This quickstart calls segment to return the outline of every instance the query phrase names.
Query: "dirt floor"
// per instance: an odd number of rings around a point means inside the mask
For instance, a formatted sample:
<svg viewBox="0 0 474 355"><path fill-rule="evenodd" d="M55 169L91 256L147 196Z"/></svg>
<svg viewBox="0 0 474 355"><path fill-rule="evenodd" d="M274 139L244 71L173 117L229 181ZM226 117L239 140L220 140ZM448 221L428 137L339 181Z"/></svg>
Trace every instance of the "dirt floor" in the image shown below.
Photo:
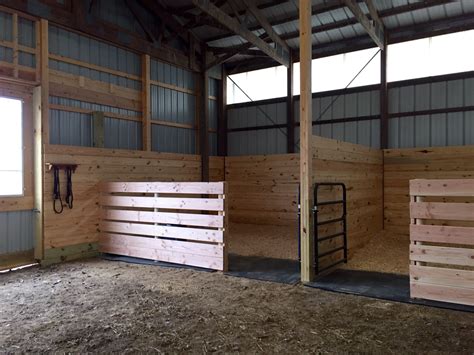
<svg viewBox="0 0 474 355"><path fill-rule="evenodd" d="M382 232L373 237L365 246L355 251L344 268L355 270L360 270L381 272L388 273L405 274L409 274L409 238Z"/></svg>
<svg viewBox="0 0 474 355"><path fill-rule="evenodd" d="M235 278L218 273L202 272L184 269L164 268L92 259L87 261L73 262L45 268L34 268L0 275L0 352L125 352L190 353L225 352L257 353L348 352L415 353L446 352L470 353L474 352L474 314L383 301L348 295L335 294L298 285L292 286Z"/></svg>

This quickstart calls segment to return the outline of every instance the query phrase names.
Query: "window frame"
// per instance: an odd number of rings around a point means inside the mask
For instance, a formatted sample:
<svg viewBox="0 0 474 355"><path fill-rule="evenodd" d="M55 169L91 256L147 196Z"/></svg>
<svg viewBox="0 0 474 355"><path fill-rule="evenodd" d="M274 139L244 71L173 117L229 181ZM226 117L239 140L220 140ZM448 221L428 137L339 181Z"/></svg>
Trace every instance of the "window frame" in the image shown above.
<svg viewBox="0 0 474 355"><path fill-rule="evenodd" d="M22 176L23 180L23 191L22 195L0 195L0 212L24 210L29 210L33 209L34 205L33 176L34 178L33 165L33 129L32 98L31 89L7 83L0 82L0 97L19 100L22 100L22 144L23 172Z"/></svg>

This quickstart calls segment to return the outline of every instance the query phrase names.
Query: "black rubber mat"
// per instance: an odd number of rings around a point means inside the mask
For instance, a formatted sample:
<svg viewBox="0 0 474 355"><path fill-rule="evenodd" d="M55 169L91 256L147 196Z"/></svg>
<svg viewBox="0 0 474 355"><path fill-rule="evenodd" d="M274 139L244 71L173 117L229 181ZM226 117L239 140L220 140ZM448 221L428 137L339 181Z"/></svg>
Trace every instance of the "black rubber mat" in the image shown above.
<svg viewBox="0 0 474 355"><path fill-rule="evenodd" d="M307 286L340 293L352 294L392 301L435 307L470 312L474 312L474 307L456 304L418 299L411 299L409 292L409 279L408 275L404 275L345 269L340 269L319 278L316 281L304 284Z"/></svg>
<svg viewBox="0 0 474 355"><path fill-rule="evenodd" d="M229 271L224 274L231 276L240 277L258 280L289 284L297 284L300 280L300 273L299 264L297 261L289 260L237 255L233 254L229 254Z"/></svg>
<svg viewBox="0 0 474 355"><path fill-rule="evenodd" d="M204 268L190 266L186 265L171 263L151 260L133 257L123 256L111 254L103 253L100 258L111 261L118 261L135 264L147 265L151 265L165 267L183 269L190 269L200 271L211 272L215 272L215 270Z"/></svg>

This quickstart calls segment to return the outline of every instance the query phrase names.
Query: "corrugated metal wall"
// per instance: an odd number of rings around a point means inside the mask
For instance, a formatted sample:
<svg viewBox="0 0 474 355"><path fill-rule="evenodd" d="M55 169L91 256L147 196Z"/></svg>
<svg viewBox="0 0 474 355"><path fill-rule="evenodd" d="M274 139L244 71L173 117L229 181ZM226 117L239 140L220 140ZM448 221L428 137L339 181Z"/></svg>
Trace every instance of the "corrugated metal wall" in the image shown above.
<svg viewBox="0 0 474 355"><path fill-rule="evenodd" d="M410 85L389 89L389 111L392 117L389 121L389 148L407 148L416 147L470 145L474 144L474 77L468 78ZM468 111L442 113L442 111L462 107L471 107ZM439 110L429 114L423 114L430 110ZM417 115L405 115L415 111Z"/></svg>
<svg viewBox="0 0 474 355"><path fill-rule="evenodd" d="M36 44L35 29L35 25L33 21L20 17L18 19L18 44L31 48L35 48ZM9 42L13 41L13 19L12 14L0 11L0 40ZM19 53L18 64L34 68L36 65L35 55L30 53L24 52L20 50ZM11 63L13 62L13 51L11 48L0 46L0 61L3 61Z"/></svg>
<svg viewBox="0 0 474 355"><path fill-rule="evenodd" d="M105 120L104 131L106 148L137 150L142 149L141 128L141 122L129 120L108 117L107 113L119 114L134 117L138 117L142 114L140 112L87 102L65 98L57 97L50 97L50 104L87 110L104 112ZM93 143L93 129L92 114L75 112L58 109L50 109L50 144L57 144L92 147Z"/></svg>
<svg viewBox="0 0 474 355"><path fill-rule="evenodd" d="M135 53L110 44L51 25L49 27L49 50L51 54L61 56L125 73L131 74L137 76L141 76L141 59L139 55ZM49 63L50 69L62 71L70 74L79 75L92 79L137 90L141 90L141 81L131 79L65 62L50 59Z"/></svg>
<svg viewBox="0 0 474 355"><path fill-rule="evenodd" d="M269 129L242 131L228 133L228 155L234 156L235 155L272 154L280 154L286 152L286 128L274 129ZM232 129L280 124L286 124L286 103L282 102L274 104L255 105L246 107L240 107L235 109L231 108L227 110L228 129Z"/></svg>
<svg viewBox="0 0 474 355"><path fill-rule="evenodd" d="M474 72L391 83L389 89L389 148L401 148L464 145L474 144ZM380 149L379 93L375 86L313 94L313 121L318 120L320 124L313 124L313 134L368 146ZM265 154L278 154L286 151L286 128L274 129L232 131L232 129L244 129L248 127L263 126L286 123L286 104L284 98L263 102L232 105L228 106L228 155ZM295 119L299 122L299 103L298 98L295 102ZM299 128L295 128L295 143L299 138ZM267 119L257 107L266 112L272 120ZM337 122L337 120L350 120L347 122ZM329 104L337 98L332 106Z"/></svg>
<svg viewBox="0 0 474 355"><path fill-rule="evenodd" d="M11 212L0 212L0 255L31 250L34 248L34 211L13 211Z"/></svg>
<svg viewBox="0 0 474 355"><path fill-rule="evenodd" d="M196 110L195 81L195 75L191 72L169 64L152 59L150 66L150 79L152 80L151 91L151 116L152 122L161 121L181 125L184 127L161 125L157 123L152 124L152 150L157 151L190 154L196 154L196 136L197 132L195 128L196 120Z"/></svg>

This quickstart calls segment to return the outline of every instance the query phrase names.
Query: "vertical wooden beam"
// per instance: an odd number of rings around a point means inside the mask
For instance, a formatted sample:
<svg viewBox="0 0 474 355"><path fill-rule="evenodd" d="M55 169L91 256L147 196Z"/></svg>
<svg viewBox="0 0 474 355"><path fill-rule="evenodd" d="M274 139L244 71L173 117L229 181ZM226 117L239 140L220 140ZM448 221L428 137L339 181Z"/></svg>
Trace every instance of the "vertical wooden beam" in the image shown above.
<svg viewBox="0 0 474 355"><path fill-rule="evenodd" d="M18 41L18 14L14 13L12 17L12 22L13 26L12 30L13 44L13 76L18 79L18 66L19 62Z"/></svg>
<svg viewBox="0 0 474 355"><path fill-rule="evenodd" d="M37 66L40 79L40 86L34 88L33 93L33 109L34 131L34 200L35 220L35 259L40 260L44 259L44 202L43 198L44 182L44 145L49 143L49 87L48 48L48 22L45 20L40 20L40 24L36 26Z"/></svg>
<svg viewBox="0 0 474 355"><path fill-rule="evenodd" d="M314 243L313 222L313 215L312 211L313 205L312 170L312 151L311 147L312 135L312 101L311 78L312 51L311 40L311 0L299 0L300 59L300 195L301 213L300 217L301 269L301 278L302 282L308 282L313 280L314 276L314 268L313 247Z"/></svg>
<svg viewBox="0 0 474 355"><path fill-rule="evenodd" d="M145 53L142 57L142 122L142 145L144 151L151 151L151 96L150 92L151 88L150 83L150 56Z"/></svg>
<svg viewBox="0 0 474 355"><path fill-rule="evenodd" d="M96 112L92 112L93 126L93 147L98 148L104 148L105 146L104 122L104 114L103 112L95 111Z"/></svg>
<svg viewBox="0 0 474 355"><path fill-rule="evenodd" d="M387 53L388 49L387 44L387 37L386 35L384 41L385 43L384 48L381 52L381 64L380 71L381 75L380 96L380 117L381 121L380 130L380 144L382 149L388 149L388 97L387 74Z"/></svg>
<svg viewBox="0 0 474 355"><path fill-rule="evenodd" d="M222 65L220 86L218 102L219 109L218 130L218 156L227 156L227 94L227 75L226 70L224 65Z"/></svg>
<svg viewBox="0 0 474 355"><path fill-rule="evenodd" d="M44 244L43 231L44 211L43 188L43 176L44 172L43 153L42 123L41 100L41 96L42 86L34 87L33 94L33 115L34 137L34 209L35 213L34 217L35 231L35 239L34 256L36 260L42 260L44 257Z"/></svg>
<svg viewBox="0 0 474 355"><path fill-rule="evenodd" d="M48 21L41 18L40 23L40 61L41 89L41 103L42 125L43 144L49 144L50 142L49 135L50 137L49 124L49 48L48 25Z"/></svg>
<svg viewBox="0 0 474 355"><path fill-rule="evenodd" d="M289 66L287 70L287 153L295 153L295 141L294 137L295 133L294 104L294 88L293 83L294 79L293 62L293 55L290 50L290 57Z"/></svg>
<svg viewBox="0 0 474 355"><path fill-rule="evenodd" d="M208 100L209 92L209 76L208 71L206 68L206 52L203 48L201 79L200 105L199 128L199 143L200 147L199 152L201 156L201 181L205 182L209 182L209 135L208 131L209 121L209 98Z"/></svg>

